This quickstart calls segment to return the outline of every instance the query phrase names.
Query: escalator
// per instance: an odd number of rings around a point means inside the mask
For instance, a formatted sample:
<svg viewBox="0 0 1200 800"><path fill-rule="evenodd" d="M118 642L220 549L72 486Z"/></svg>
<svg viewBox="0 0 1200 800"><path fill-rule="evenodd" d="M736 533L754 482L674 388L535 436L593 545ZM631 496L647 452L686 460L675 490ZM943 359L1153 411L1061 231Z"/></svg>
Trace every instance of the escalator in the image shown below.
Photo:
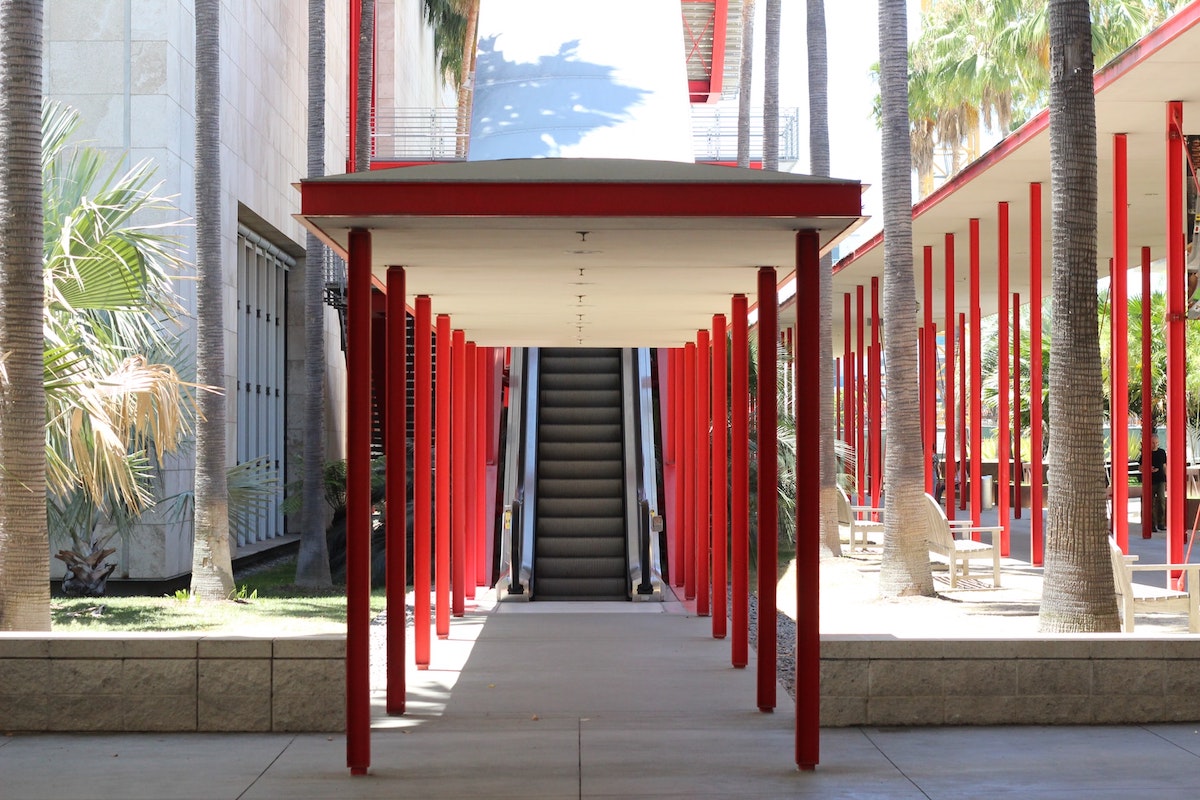
<svg viewBox="0 0 1200 800"><path fill-rule="evenodd" d="M649 350L582 348L533 348L514 351L510 377L510 396L504 479L504 522L501 529L499 594L503 599L572 600L661 599L661 571L659 567L657 481Z"/></svg>

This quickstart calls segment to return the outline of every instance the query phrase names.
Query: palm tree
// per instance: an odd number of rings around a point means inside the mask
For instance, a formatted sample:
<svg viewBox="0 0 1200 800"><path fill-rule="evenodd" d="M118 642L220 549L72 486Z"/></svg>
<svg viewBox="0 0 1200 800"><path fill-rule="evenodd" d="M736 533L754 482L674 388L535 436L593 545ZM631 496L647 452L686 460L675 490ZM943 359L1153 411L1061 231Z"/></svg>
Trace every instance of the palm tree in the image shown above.
<svg viewBox="0 0 1200 800"><path fill-rule="evenodd" d="M0 371L0 517L0 630L48 630L50 626L48 542L45 521L45 485L44 426L47 413L42 385L43 348L42 319L43 298L40 151L40 118L42 91L43 0L11 0L0 5L0 147L0 273L0 351L3 367Z"/></svg>
<svg viewBox="0 0 1200 800"><path fill-rule="evenodd" d="M325 446L325 346L324 277L325 249L319 238L311 231L307 234L304 278L305 386L302 477L301 541L297 557L296 584L303 586L330 586L331 579L326 531L326 509L322 502L324 482ZM326 59L325 54L325 0L309 0L307 174L311 178L325 175L324 124Z"/></svg>
<svg viewBox="0 0 1200 800"><path fill-rule="evenodd" d="M195 86L196 142L195 175L196 192L197 286L197 381L204 385L225 387L225 371L220 203L220 43L219 34L220 0L195 0L196 62ZM233 591L226 475L226 405L224 395L204 391L199 398L201 421L196 431L195 516L191 593L200 600L227 599Z"/></svg>
<svg viewBox="0 0 1200 800"><path fill-rule="evenodd" d="M906 5L904 0L879 0L879 28L882 135L882 186L884 233L884 342L889 390L886 412L888 439L884 469L888 511L885 517L885 536L879 584L883 596L932 595L934 591L923 520L921 484L912 477L924 473L917 386L917 306L913 271L911 173L907 89L908 65Z"/></svg>
<svg viewBox="0 0 1200 800"><path fill-rule="evenodd" d="M828 110L828 72L824 0L807 0L807 26L810 170L813 175L828 177L831 169ZM821 550L823 554L840 555L841 550L837 514L837 460L834 450L834 388L831 380L818 380L819 404L822 423L820 462ZM832 340L832 255L827 253L820 260L819 287L822 319L819 347L821 376L833 376Z"/></svg>
<svg viewBox="0 0 1200 800"><path fill-rule="evenodd" d="M1055 437L1055 458L1050 462L1048 510L1043 597L1039 614L1039 629L1044 632L1115 631L1120 629L1106 538L1108 534L1103 440L1098 422L1103 416L1103 403L1096 299L1097 167L1091 26L1087 0L1051 0L1049 8L1050 38L1050 130L1052 186L1052 295L1055 312L1055 331L1050 360L1050 418Z"/></svg>
<svg viewBox="0 0 1200 800"><path fill-rule="evenodd" d="M755 7L754 0L744 0L742 8L742 37L738 97L737 150L737 166L744 168L750 167L750 126L752 91L753 48L754 43L753 28Z"/></svg>
<svg viewBox="0 0 1200 800"><path fill-rule="evenodd" d="M763 132L763 168L767 170L779 170L779 43L781 19L781 0L766 0L765 13L764 86Z"/></svg>

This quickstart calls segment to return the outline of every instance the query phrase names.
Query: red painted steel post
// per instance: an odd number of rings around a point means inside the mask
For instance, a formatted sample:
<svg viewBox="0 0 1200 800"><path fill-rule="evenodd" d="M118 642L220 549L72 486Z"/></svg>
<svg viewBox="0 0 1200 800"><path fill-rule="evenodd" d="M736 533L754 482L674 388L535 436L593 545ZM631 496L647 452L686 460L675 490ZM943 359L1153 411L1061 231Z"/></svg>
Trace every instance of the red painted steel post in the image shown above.
<svg viewBox="0 0 1200 800"><path fill-rule="evenodd" d="M866 397L867 393L866 372L867 368L864 341L865 315L864 310L864 299L865 287L861 284L856 287L856 358L858 375L857 384L857 415L856 456L856 483L859 505L866 504L867 489L866 482L867 469L866 464Z"/></svg>
<svg viewBox="0 0 1200 800"><path fill-rule="evenodd" d="M696 379L696 347L694 341L685 344L684 357L684 386L687 393L684 400L684 540L684 600L693 600L696 595L696 532L697 528L696 471L696 404L689 394L695 391Z"/></svg>
<svg viewBox="0 0 1200 800"><path fill-rule="evenodd" d="M1022 423L1021 419L1022 401L1020 388L1021 384L1020 310L1020 293L1012 293L1012 412L1013 428L1013 480L1015 487L1013 500L1014 516L1021 519L1022 511L1023 464L1022 459Z"/></svg>
<svg viewBox="0 0 1200 800"><path fill-rule="evenodd" d="M917 350L918 354L918 413L923 457L924 459L925 444L929 439L929 433L927 425L926 408L929 401L929 393L926 386L927 370L927 351L926 330L923 325L918 328ZM922 472L924 489L928 492L931 480L931 471L930 462L926 459Z"/></svg>
<svg viewBox="0 0 1200 800"><path fill-rule="evenodd" d="M965 312L959 312L958 317L958 340L960 344L958 351L959 359L958 369L959 383L959 395L961 399L958 405L960 435L958 440L960 449L959 457L962 485L959 494L959 508L964 511L967 507L968 491L967 485L969 465L968 440L969 436L967 414L968 401L967 396L967 350Z"/></svg>
<svg viewBox="0 0 1200 800"><path fill-rule="evenodd" d="M974 525L979 525L981 521L982 497L982 386L981 332L980 241L980 219L971 217L969 224L970 277L969 281L970 301L970 429L970 488L971 519ZM975 534L973 538L978 539L980 534Z"/></svg>
<svg viewBox="0 0 1200 800"><path fill-rule="evenodd" d="M1152 390L1151 347L1152 343L1151 326L1151 304L1148 299L1151 295L1151 248L1143 247L1141 253L1142 318L1142 334L1141 341L1142 349L1141 370L1142 392L1142 432L1141 436L1142 475L1150 475L1152 466L1152 449L1147 445L1155 431L1153 416ZM1152 486L1150 481L1142 481L1142 538L1151 538L1152 500Z"/></svg>
<svg viewBox="0 0 1200 800"><path fill-rule="evenodd" d="M448 315L438 314L436 328L435 431L435 474L436 478L435 537L435 630L438 638L448 638L450 625L451 545L451 438L452 352L450 319Z"/></svg>
<svg viewBox="0 0 1200 800"><path fill-rule="evenodd" d="M820 704L819 545L821 538L820 486L821 480L819 459L797 457L795 466L796 502L796 646L795 727L796 763L801 770L813 770L819 761L820 726L819 712ZM796 292L797 342L806 343L794 351L797 375L820 376L820 353L815 345L820 340L819 240L816 232L806 231L796 234ZM796 453L818 453L821 448L821 411L816 392L797 392L794 407Z"/></svg>
<svg viewBox="0 0 1200 800"><path fill-rule="evenodd" d="M732 623L731 664L736 668L744 668L748 665L749 513L749 424L748 343L748 302L745 295L738 294L731 299L731 327L732 368L730 392L731 404L731 501Z"/></svg>
<svg viewBox="0 0 1200 800"><path fill-rule="evenodd" d="M369 663L370 645L369 624L371 537L371 427L372 405L371 380L371 326L372 322L371 277L372 244L370 231L355 228L349 234L347 364L348 421L347 428L347 492L346 583L347 587L346 698L347 765L353 774L365 775L370 763L370 686Z"/></svg>
<svg viewBox="0 0 1200 800"><path fill-rule="evenodd" d="M1042 353L1041 319L1042 299L1042 184L1030 183L1030 192L1030 374L1031 494L1030 510L1031 536L1031 557L1033 566L1043 566L1043 543L1044 505L1042 495L1043 478Z"/></svg>
<svg viewBox="0 0 1200 800"><path fill-rule="evenodd" d="M883 481L882 468L883 461L882 418L882 356L880 298L880 282L878 277L871 277L871 354L872 362L870 368L870 468L871 506L880 507L882 500Z"/></svg>
<svg viewBox="0 0 1200 800"><path fill-rule="evenodd" d="M475 429L475 466L476 474L475 505L476 535L474 584L479 588L488 585L488 562L487 487L488 411L491 402L487 392L489 368L495 363L491 347L478 347L476 356Z"/></svg>
<svg viewBox="0 0 1200 800"><path fill-rule="evenodd" d="M670 556L670 577L672 585L679 588L684 585L685 514L684 437L683 383L684 379L684 348L672 348L671 353L673 364L671 368L669 405L673 415L671 426L675 446L674 465L674 494L673 517L670 528L672 533L672 552Z"/></svg>
<svg viewBox="0 0 1200 800"><path fill-rule="evenodd" d="M778 416L776 387L777 361L776 349L773 345L778 335L778 294L775 268L761 267L758 272L758 380L757 384L758 478L757 494L758 526L758 617L757 704L760 711L773 711L776 705L777 657L776 653L778 508L777 420Z"/></svg>
<svg viewBox="0 0 1200 800"><path fill-rule="evenodd" d="M1111 421L1112 503L1116 539L1123 552L1128 552L1128 463L1129 459L1128 404L1129 355L1128 343L1128 181L1127 138L1125 134L1118 134L1114 136L1113 181L1113 245L1114 261L1111 285L1112 327L1113 338L1111 376Z"/></svg>
<svg viewBox="0 0 1200 800"><path fill-rule="evenodd" d="M956 336L955 313L955 236L947 233L944 240L945 280L944 378L944 406L943 413L945 429L944 448L945 511L949 520L956 517L956 493L957 462L955 450L956 391L955 380L955 340Z"/></svg>
<svg viewBox="0 0 1200 800"><path fill-rule="evenodd" d="M843 435L843 392L845 383L842 366L842 360L840 356L834 358L834 370L835 392L834 403L835 425L835 437L840 440Z"/></svg>
<svg viewBox="0 0 1200 800"><path fill-rule="evenodd" d="M709 570L711 554L710 491L710 425L709 416L710 388L709 381L711 358L710 334L708 330L701 330L697 332L695 401L696 405L696 497L697 501L696 552L696 608L698 616L708 616L710 612L710 579Z"/></svg>
<svg viewBox="0 0 1200 800"><path fill-rule="evenodd" d="M856 384L857 372L852 342L852 296L849 292L843 294L844 348L843 360L846 389L844 394L845 412L845 424L843 434L843 441L853 446L856 441L857 415L857 405Z"/></svg>
<svg viewBox="0 0 1200 800"><path fill-rule="evenodd" d="M421 295L416 298L414 320L414 526L413 542L414 562L414 656L418 670L428 669L430 662L430 609L432 562L432 376L431 302L429 296Z"/></svg>
<svg viewBox="0 0 1200 800"><path fill-rule="evenodd" d="M406 689L406 625L405 599L407 582L406 545L407 536L406 403L406 275L403 267L390 266L387 271L387 336L386 349L388 396L386 439L386 506L389 523L386 544L386 591L388 612L386 641L387 667L386 709L388 714L396 715L405 713Z"/></svg>
<svg viewBox="0 0 1200 800"><path fill-rule="evenodd" d="M475 342L467 341L465 348L465 395L463 403L465 407L463 460L464 478L463 488L465 513L464 530L464 567L463 585L466 600L476 600L476 586L475 573L477 540L476 523L477 518L476 507L479 502L477 479L476 458L477 454L476 439L478 434L476 429L477 381L477 369L478 349Z"/></svg>
<svg viewBox="0 0 1200 800"><path fill-rule="evenodd" d="M1000 538L1001 555L1007 557L1010 552L1010 521L1009 516L1011 481L1010 463L1011 439L1010 409L1008 388L1009 384L1009 320L1008 311L1009 289L1009 204L1001 201L998 205L998 251L997 255L998 271L997 299L998 337L998 428L997 432L998 450L998 504L998 523L1003 527Z"/></svg>
<svg viewBox="0 0 1200 800"><path fill-rule="evenodd" d="M451 608L453 617L463 617L465 612L466 552L466 528L467 516L465 487L466 481L466 395L465 391L467 368L465 332L459 328L452 332L451 363L451 501Z"/></svg>
<svg viewBox="0 0 1200 800"><path fill-rule="evenodd" d="M725 639L727 631L727 565L726 556L728 544L727 521L728 486L727 473L728 455L728 413L727 398L728 384L726 319L723 314L713 315L712 419L712 582L713 590L712 603L713 637Z"/></svg>
<svg viewBox="0 0 1200 800"><path fill-rule="evenodd" d="M1167 438L1167 563L1181 563L1183 559L1183 542L1186 487L1186 341L1187 309L1183 214L1185 204L1184 167L1183 104L1179 100L1167 103L1167 203L1166 207L1167 339L1167 387L1166 410Z"/></svg>
<svg viewBox="0 0 1200 800"><path fill-rule="evenodd" d="M923 432L923 451L926 479L926 492L931 495L935 494L934 456L936 433L936 334L933 328L933 248L926 245L923 249L923 305L924 319L923 323L924 339L921 379L925 402L922 410Z"/></svg>

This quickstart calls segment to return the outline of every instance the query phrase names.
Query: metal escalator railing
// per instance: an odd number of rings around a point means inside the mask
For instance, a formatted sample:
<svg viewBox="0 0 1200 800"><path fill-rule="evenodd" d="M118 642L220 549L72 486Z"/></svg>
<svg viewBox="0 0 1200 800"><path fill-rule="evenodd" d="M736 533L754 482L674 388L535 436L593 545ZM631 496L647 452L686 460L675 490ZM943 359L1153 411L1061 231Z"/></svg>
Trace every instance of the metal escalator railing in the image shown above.
<svg viewBox="0 0 1200 800"><path fill-rule="evenodd" d="M632 597L637 600L662 599L661 572L657 532L662 530L662 519L659 513L655 430L653 420L653 383L649 348L623 350L623 410L625 425L627 536L628 567Z"/></svg>
<svg viewBox="0 0 1200 800"><path fill-rule="evenodd" d="M496 586L498 596L528 599L532 592L533 568L533 524L536 505L536 476L538 385L538 349L513 349L509 377L509 402L504 471L503 504L503 526L500 544L499 575Z"/></svg>

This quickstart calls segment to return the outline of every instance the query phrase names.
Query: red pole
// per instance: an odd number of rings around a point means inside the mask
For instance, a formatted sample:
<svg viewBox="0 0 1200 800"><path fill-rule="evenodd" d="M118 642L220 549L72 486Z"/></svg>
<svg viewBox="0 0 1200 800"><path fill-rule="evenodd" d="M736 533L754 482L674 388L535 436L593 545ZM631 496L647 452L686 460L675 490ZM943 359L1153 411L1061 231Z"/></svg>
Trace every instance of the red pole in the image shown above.
<svg viewBox="0 0 1200 800"><path fill-rule="evenodd" d="M488 371L494 360L491 348L479 347L476 354L475 427L473 437L475 444L475 459L474 463L476 476L474 496L475 502L476 545L475 550L475 586L486 586L488 582L488 571L487 544L488 536L487 513L487 447L488 437L487 414L489 406L488 388Z"/></svg>
<svg viewBox="0 0 1200 800"><path fill-rule="evenodd" d="M746 668L748 661L748 629L749 555L748 534L749 512L749 435L748 336L747 297L739 293L732 298L731 311L731 330L732 367L730 397L731 401L731 478L732 490L731 507L732 619L733 639L731 645L731 664L736 668Z"/></svg>
<svg viewBox="0 0 1200 800"><path fill-rule="evenodd" d="M956 334L954 281L955 277L955 236L948 233L945 237L944 251L945 265L945 324L944 409L943 413L945 429L944 443L945 505L947 517L954 520L956 513L956 491L957 463L955 449L955 421L956 417L955 390L955 338Z"/></svg>
<svg viewBox="0 0 1200 800"><path fill-rule="evenodd" d="M1013 293L1012 300L1012 388L1013 452L1014 512L1016 518L1021 518L1023 477L1022 458L1022 423L1021 419L1022 401L1020 388L1021 384L1020 312L1020 293Z"/></svg>
<svg viewBox="0 0 1200 800"><path fill-rule="evenodd" d="M866 397L867 393L866 372L866 351L864 347L864 330L865 326L864 297L865 288L861 284L856 287L856 357L858 374L857 387L857 407L856 464L856 483L858 495L858 504L865 504L867 495L866 476L867 472L866 461L867 457L866 446Z"/></svg>
<svg viewBox="0 0 1200 800"><path fill-rule="evenodd" d="M1116 134L1114 138L1113 214L1114 258L1111 301L1113 310L1112 325L1113 339L1111 377L1111 433L1113 512L1117 542L1123 552L1128 552L1128 457L1129 453L1128 430L1128 386L1129 372L1128 329L1128 207L1127 139L1126 134Z"/></svg>
<svg viewBox="0 0 1200 800"><path fill-rule="evenodd" d="M437 317L436 340L435 421L436 429L435 436L436 518L435 555L436 576L435 589L435 628L438 638L447 638L449 634L451 567L451 480L452 476L451 453L451 379L452 353L450 317L441 313Z"/></svg>
<svg viewBox="0 0 1200 800"><path fill-rule="evenodd" d="M1043 562L1043 543L1044 505L1042 496L1043 476L1042 342L1041 329L1042 289L1042 184L1030 183L1030 388L1031 392L1030 415L1031 451L1030 455L1031 473L1031 558L1033 566L1041 566Z"/></svg>
<svg viewBox="0 0 1200 800"><path fill-rule="evenodd" d="M924 343L921 378L925 401L922 414L924 437L923 436L926 492L933 496L935 489L935 480L933 462L936 434L936 357L936 333L933 326L933 248L927 245L923 249L923 277Z"/></svg>
<svg viewBox="0 0 1200 800"><path fill-rule="evenodd" d="M348 421L347 428L347 526L346 579L347 591L346 690L347 765L355 776L366 774L370 761L370 727L369 624L371 533L371 336L372 314L371 289L371 233L357 227L349 233L347 364Z"/></svg>
<svg viewBox="0 0 1200 800"><path fill-rule="evenodd" d="M1143 247L1141 252L1142 320L1142 355L1141 368L1142 390L1142 432L1141 436L1142 448L1142 475L1150 475L1152 464L1151 448L1147 446L1155 430L1152 409L1151 321L1151 248ZM1143 538L1151 538L1151 520L1152 486L1149 481L1142 481L1141 521Z"/></svg>
<svg viewBox="0 0 1200 800"><path fill-rule="evenodd" d="M684 428L683 395L684 369L684 352L682 348L672 348L670 352L672 365L671 369L669 407L672 415L671 427L674 444L674 490L673 519L671 523L672 540L672 551L670 555L670 576L672 584L677 587L684 586L685 512L685 489L683 432Z"/></svg>
<svg viewBox="0 0 1200 800"><path fill-rule="evenodd" d="M843 365L846 387L844 394L845 412L844 411L845 422L842 438L847 443L854 444L857 421L856 410L857 406L856 393L856 370L852 344L852 298L850 293L844 293L843 298L844 345Z"/></svg>
<svg viewBox="0 0 1200 800"><path fill-rule="evenodd" d="M407 512L406 439L406 283L404 267L390 266L387 271L387 337L386 348L388 395L386 438L386 507L389 521L386 543L386 587L388 614L386 647L387 657L387 677L386 708L388 714L396 715L405 713L406 687L406 625L405 620Z"/></svg>
<svg viewBox="0 0 1200 800"><path fill-rule="evenodd" d="M466 542L467 513L466 492L466 394L467 358L464 330L453 330L452 339L451 378L451 508L451 581L452 615L456 617L464 617L467 549Z"/></svg>
<svg viewBox="0 0 1200 800"><path fill-rule="evenodd" d="M923 325L918 328L918 339L917 343L918 357L918 411L923 457L929 437L929 431L927 425L926 409L929 402L929 394L926 384L927 374L927 353L926 330ZM923 487L928 491L931 478L930 464L927 459L923 472Z"/></svg>
<svg viewBox="0 0 1200 800"><path fill-rule="evenodd" d="M834 399L835 405L834 409L835 417L835 437L840 440L843 436L843 393L845 382L842 364L842 358L838 355L834 360L835 397Z"/></svg>
<svg viewBox="0 0 1200 800"><path fill-rule="evenodd" d="M432 562L431 544L432 518L432 430L432 360L431 305L429 296L421 295L416 298L414 322L414 611L414 652L417 670L428 669L430 662L430 606Z"/></svg>
<svg viewBox="0 0 1200 800"><path fill-rule="evenodd" d="M805 771L814 769L819 761L820 719L819 543L821 536L820 491L820 464L816 458L796 458L796 669L795 754L798 767ZM816 232L807 231L796 234L796 291L797 341L807 343L795 350L796 375L812 376L820 374L820 354L814 345L820 339L819 240ZM817 453L821 446L821 409L815 392L795 392L796 453Z"/></svg>
<svg viewBox="0 0 1200 800"><path fill-rule="evenodd" d="M882 383L880 315L880 285L878 277L871 277L871 321L870 410L870 468L871 506L877 507L881 506L882 482L882 452L883 448L882 435Z"/></svg>
<svg viewBox="0 0 1200 800"><path fill-rule="evenodd" d="M972 217L969 222L970 280L970 315L971 323L970 342L970 457L971 517L974 525L979 525L981 521L982 494L982 397L981 340L980 233L980 220ZM973 538L980 538L977 533Z"/></svg>
<svg viewBox="0 0 1200 800"><path fill-rule="evenodd" d="M998 284L997 288L998 346L998 379L997 388L998 410L998 522L1003 528L1000 539L1001 555L1007 557L1010 552L1010 524L1009 513L1011 481L1010 467L1011 435L1009 393L1009 318L1008 314L1009 282L1009 204L1001 201L998 205Z"/></svg>
<svg viewBox="0 0 1200 800"><path fill-rule="evenodd" d="M693 600L696 595L696 531L697 527L696 468L696 405L694 401L684 399L684 548L684 578L685 600ZM685 345L684 358L684 385L690 393L696 385L696 346L694 342L690 342Z"/></svg>
<svg viewBox="0 0 1200 800"><path fill-rule="evenodd" d="M708 330L699 330L697 334L695 399L696 409L696 497L697 501L696 552L696 607L698 616L708 616L710 612L710 585L709 566L711 544L710 498L709 404L710 398L709 376L711 359L710 336Z"/></svg>
<svg viewBox="0 0 1200 800"><path fill-rule="evenodd" d="M776 705L777 658L776 654L778 507L777 421L778 415L776 390L777 356L774 344L778 335L778 297L775 269L761 266L758 272L758 378L757 387L758 475L757 498L758 524L758 623L757 704L760 711L773 711Z"/></svg>
<svg viewBox="0 0 1200 800"><path fill-rule="evenodd" d="M712 603L713 637L720 639L726 638L727 628L727 572L726 553L728 545L727 520L728 487L727 474L728 430L727 423L728 415L727 396L728 384L726 319L723 314L713 315L712 427L712 580L713 590Z"/></svg>
<svg viewBox="0 0 1200 800"><path fill-rule="evenodd" d="M961 475L963 485L959 495L960 501L959 506L961 510L966 510L968 494L966 483L969 479L969 468L967 406L968 406L966 377L967 367L967 350L965 312L959 312L958 317L958 340L960 345L958 350L959 360L958 370L959 382L959 396L961 400L958 405L960 438L959 436Z"/></svg>
<svg viewBox="0 0 1200 800"><path fill-rule="evenodd" d="M476 429L477 381L477 369L478 349L475 342L467 341L465 348L465 365L464 428L465 440L463 448L464 494L465 522L463 526L464 548L463 586L466 599L472 600L476 599L476 582L475 578L477 535L476 529L478 494L476 460L477 452L476 439L478 434Z"/></svg>
<svg viewBox="0 0 1200 800"><path fill-rule="evenodd" d="M1180 563L1183 559L1183 540L1186 487L1185 461L1186 449L1186 301L1186 285L1184 239L1182 212L1185 204L1184 171L1183 104L1178 101L1167 103L1167 195L1166 218L1167 241L1166 250L1167 276L1167 396L1166 408L1167 430L1167 563Z"/></svg>

